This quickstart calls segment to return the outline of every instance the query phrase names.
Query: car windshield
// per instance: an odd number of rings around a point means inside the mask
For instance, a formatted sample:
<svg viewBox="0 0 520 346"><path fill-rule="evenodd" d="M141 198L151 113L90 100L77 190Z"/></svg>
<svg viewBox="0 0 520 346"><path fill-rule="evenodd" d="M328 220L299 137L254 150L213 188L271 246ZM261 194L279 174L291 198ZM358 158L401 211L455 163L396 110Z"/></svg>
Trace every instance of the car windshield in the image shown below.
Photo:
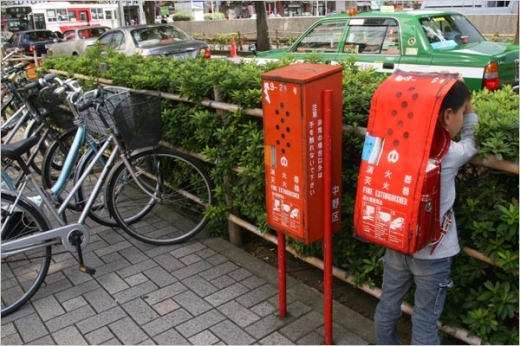
<svg viewBox="0 0 520 346"><path fill-rule="evenodd" d="M440 15L438 16L432 16L421 18L420 22L425 33L433 49L452 48L458 45L462 44L485 41L485 39L473 25L462 15Z"/></svg>
<svg viewBox="0 0 520 346"><path fill-rule="evenodd" d="M153 46L170 44L175 42L189 40L192 38L185 33L185 32L181 30L169 25L164 26L150 27L140 28L132 31L131 34L134 40L139 47L146 47Z"/></svg>
<svg viewBox="0 0 520 346"><path fill-rule="evenodd" d="M82 38L96 38L100 36L104 33L111 29L108 28L106 27L98 27L94 28L87 29L81 30L79 30L79 36Z"/></svg>
<svg viewBox="0 0 520 346"><path fill-rule="evenodd" d="M33 32L27 32L22 35L23 39L26 40L35 41L53 39L54 37L52 31L35 31Z"/></svg>

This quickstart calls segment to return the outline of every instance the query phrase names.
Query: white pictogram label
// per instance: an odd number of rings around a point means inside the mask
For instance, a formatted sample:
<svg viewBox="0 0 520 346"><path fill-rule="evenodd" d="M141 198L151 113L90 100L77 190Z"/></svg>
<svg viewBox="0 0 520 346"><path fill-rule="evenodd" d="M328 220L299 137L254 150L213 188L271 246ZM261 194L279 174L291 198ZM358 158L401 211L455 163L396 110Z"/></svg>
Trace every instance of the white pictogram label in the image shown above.
<svg viewBox="0 0 520 346"><path fill-rule="evenodd" d="M396 150L391 150L387 156L387 160L392 163L396 163L399 159L399 154Z"/></svg>

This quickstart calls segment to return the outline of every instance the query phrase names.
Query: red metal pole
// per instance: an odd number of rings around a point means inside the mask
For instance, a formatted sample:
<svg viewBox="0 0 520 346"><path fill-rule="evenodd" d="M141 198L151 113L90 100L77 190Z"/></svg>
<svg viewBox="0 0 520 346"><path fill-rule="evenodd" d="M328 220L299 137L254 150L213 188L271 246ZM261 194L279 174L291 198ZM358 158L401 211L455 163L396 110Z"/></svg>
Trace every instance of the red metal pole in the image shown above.
<svg viewBox="0 0 520 346"><path fill-rule="evenodd" d="M280 317L286 317L286 271L285 248L286 247L285 240L285 236L282 232L278 232L278 270L279 292L279 313Z"/></svg>
<svg viewBox="0 0 520 346"><path fill-rule="evenodd" d="M325 148L324 153L324 213L323 211L324 219L323 225L324 229L323 249L324 253L324 343L327 345L332 345L332 263L332 181L332 140L331 136L332 120L332 90L323 90L324 128Z"/></svg>

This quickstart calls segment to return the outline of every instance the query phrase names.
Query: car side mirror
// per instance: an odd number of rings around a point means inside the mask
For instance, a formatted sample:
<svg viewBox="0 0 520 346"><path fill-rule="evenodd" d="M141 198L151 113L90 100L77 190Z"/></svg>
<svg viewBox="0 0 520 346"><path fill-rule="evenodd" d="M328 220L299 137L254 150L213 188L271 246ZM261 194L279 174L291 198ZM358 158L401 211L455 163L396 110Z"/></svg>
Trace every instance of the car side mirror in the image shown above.
<svg viewBox="0 0 520 346"><path fill-rule="evenodd" d="M257 53L257 48L255 43L253 43L249 45L249 49L255 56Z"/></svg>

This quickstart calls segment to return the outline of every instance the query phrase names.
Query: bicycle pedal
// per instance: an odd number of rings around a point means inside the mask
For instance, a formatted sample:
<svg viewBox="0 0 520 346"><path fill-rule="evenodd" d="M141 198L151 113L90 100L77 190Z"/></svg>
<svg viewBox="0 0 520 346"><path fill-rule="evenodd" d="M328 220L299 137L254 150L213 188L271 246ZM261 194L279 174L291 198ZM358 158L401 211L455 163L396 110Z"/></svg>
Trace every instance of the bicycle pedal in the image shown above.
<svg viewBox="0 0 520 346"><path fill-rule="evenodd" d="M79 269L82 272L90 275L94 275L96 271L96 269L94 268L84 266L80 266Z"/></svg>

